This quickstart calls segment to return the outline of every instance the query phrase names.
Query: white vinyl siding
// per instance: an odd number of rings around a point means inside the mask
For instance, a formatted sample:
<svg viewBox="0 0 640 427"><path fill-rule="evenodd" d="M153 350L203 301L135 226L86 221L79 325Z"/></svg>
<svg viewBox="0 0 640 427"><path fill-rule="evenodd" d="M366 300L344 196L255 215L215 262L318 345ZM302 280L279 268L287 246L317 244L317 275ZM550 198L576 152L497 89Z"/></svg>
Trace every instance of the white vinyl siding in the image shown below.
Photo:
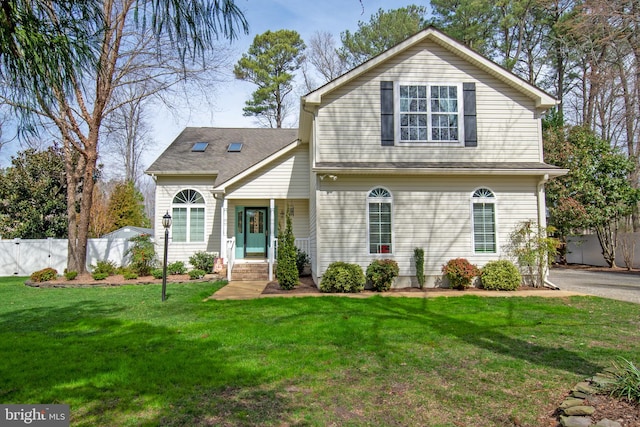
<svg viewBox="0 0 640 427"><path fill-rule="evenodd" d="M473 246L473 231L470 196L480 183L491 190L502 200L509 200L509 203L496 204L498 249L505 245L509 234L521 221L537 219L537 183L535 177L508 177L484 176L462 177L451 176L405 177L380 176L373 179L369 176L354 176L342 175L337 181L320 181L317 193L317 224L316 228L318 245L318 274L322 275L332 261L345 261L358 263L364 270L377 255L369 254L368 246L362 244L368 240L366 227L361 226L367 222L367 210L362 208L362 203L374 183L383 183L393 196L393 253L384 256L397 260L400 268L399 284L409 286L415 274L415 267L412 260L414 248L419 247L425 249L425 272L430 278L430 286L434 286L434 279L441 276L440 267L451 258L463 257L480 266L499 255L475 253Z"/></svg>
<svg viewBox="0 0 640 427"><path fill-rule="evenodd" d="M472 65L433 42L425 41L391 58L370 72L363 75L325 95L317 115L316 137L320 142L315 148L316 162L339 162L345 159L357 159L361 161L421 161L464 162L541 162L539 119L534 101L483 70ZM397 144L392 147L380 146L380 81L407 82L421 82L425 84L461 84L468 81L476 84L476 102L478 147L472 148L448 144ZM460 91L457 97L463 98Z"/></svg>
<svg viewBox="0 0 640 427"><path fill-rule="evenodd" d="M294 199L309 198L309 149L307 145L302 145L283 157L256 171L228 188L226 198L231 199L279 199L290 198Z"/></svg>

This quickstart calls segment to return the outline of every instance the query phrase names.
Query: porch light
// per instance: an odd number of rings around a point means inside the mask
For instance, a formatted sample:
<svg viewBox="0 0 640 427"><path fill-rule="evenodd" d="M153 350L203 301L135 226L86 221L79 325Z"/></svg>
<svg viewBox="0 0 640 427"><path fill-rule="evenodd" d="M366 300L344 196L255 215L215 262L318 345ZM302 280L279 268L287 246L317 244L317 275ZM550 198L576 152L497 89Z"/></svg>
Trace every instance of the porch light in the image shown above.
<svg viewBox="0 0 640 427"><path fill-rule="evenodd" d="M162 294L162 301L164 302L166 299L166 288L167 266L168 245L169 233L169 228L171 227L172 219L167 210L167 212L162 216L162 224L165 230L164 249L163 271Z"/></svg>

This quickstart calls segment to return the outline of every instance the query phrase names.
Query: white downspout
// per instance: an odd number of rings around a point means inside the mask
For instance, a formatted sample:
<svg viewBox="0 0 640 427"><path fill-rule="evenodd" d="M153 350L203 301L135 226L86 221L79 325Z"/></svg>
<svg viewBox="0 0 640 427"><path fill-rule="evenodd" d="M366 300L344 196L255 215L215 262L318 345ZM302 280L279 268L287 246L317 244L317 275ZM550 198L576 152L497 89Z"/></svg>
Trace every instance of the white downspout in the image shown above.
<svg viewBox="0 0 640 427"><path fill-rule="evenodd" d="M545 174L540 180L537 185L537 192L538 214L538 224L541 230L545 231L547 226L546 219L546 211L545 194L544 187L545 183L549 181L549 175ZM543 274L543 285L550 288L558 290L560 288L548 280L548 276L549 272L545 266L545 270Z"/></svg>

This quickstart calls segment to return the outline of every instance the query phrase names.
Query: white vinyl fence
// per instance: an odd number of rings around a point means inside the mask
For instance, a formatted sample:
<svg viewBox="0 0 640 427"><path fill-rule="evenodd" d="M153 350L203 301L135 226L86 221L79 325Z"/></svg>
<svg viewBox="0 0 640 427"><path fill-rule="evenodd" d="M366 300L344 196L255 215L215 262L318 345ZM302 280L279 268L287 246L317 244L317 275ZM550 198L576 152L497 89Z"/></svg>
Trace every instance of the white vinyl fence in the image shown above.
<svg viewBox="0 0 640 427"><path fill-rule="evenodd" d="M571 236L567 238L567 253L566 258L568 263L573 264L582 264L596 266L608 266L604 259L600 245L596 233L591 235ZM627 247L631 249L636 248L633 252L633 259L632 268L640 268L640 232L633 233L620 233L618 236L618 243L616 253L616 266L625 267L623 242L627 241Z"/></svg>
<svg viewBox="0 0 640 427"><path fill-rule="evenodd" d="M49 267L56 269L60 275L64 272L67 262L67 239L14 239L12 240L0 240L0 276L27 276L38 270ZM124 264L126 253L133 243L126 239L89 239L87 253L87 268L98 261L105 260L113 261L118 266Z"/></svg>

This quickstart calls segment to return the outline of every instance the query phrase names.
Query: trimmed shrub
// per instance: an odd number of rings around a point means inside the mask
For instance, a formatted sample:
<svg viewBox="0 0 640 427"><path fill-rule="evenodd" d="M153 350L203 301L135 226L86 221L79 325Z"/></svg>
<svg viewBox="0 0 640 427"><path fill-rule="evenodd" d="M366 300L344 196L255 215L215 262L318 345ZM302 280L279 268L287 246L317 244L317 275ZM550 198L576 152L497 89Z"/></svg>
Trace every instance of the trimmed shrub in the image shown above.
<svg viewBox="0 0 640 427"><path fill-rule="evenodd" d="M124 279L127 280L137 279L138 277L137 273L136 273L132 271L125 271L122 273Z"/></svg>
<svg viewBox="0 0 640 427"><path fill-rule="evenodd" d="M483 289L492 290L514 291L521 285L522 277L518 269L511 261L505 260L489 261L481 270L481 281Z"/></svg>
<svg viewBox="0 0 640 427"><path fill-rule="evenodd" d="M150 271L151 275L156 279L162 279L163 277L163 269L159 268L155 268Z"/></svg>
<svg viewBox="0 0 640 427"><path fill-rule="evenodd" d="M69 270L69 271L65 269L64 275L67 281L68 280L73 280L77 278L78 272L74 270Z"/></svg>
<svg viewBox="0 0 640 427"><path fill-rule="evenodd" d="M424 249L420 248L414 248L414 255L416 271L416 276L420 289L423 289L425 283L424 264Z"/></svg>
<svg viewBox="0 0 640 427"><path fill-rule="evenodd" d="M167 274L172 275L177 275L186 274L187 270L183 261L176 261L167 265Z"/></svg>
<svg viewBox="0 0 640 427"><path fill-rule="evenodd" d="M320 284L320 288L321 292L341 293L354 293L361 292L364 288L366 279L361 267L357 264L351 264L338 261L330 264L322 277Z"/></svg>
<svg viewBox="0 0 640 427"><path fill-rule="evenodd" d="M58 274L56 269L50 268L46 268L33 272L30 276L30 280L33 282L44 282L56 279Z"/></svg>
<svg viewBox="0 0 640 427"><path fill-rule="evenodd" d="M109 275L109 274L105 272L93 272L92 274L92 278L95 280L103 280L110 276Z"/></svg>
<svg viewBox="0 0 640 427"><path fill-rule="evenodd" d="M299 278L299 270L297 266L297 249L294 244L295 238L292 229L292 221L287 208L286 221L286 227L280 234L278 238L277 267L276 274L276 278L281 288L285 290L291 290L298 284Z"/></svg>
<svg viewBox="0 0 640 427"><path fill-rule="evenodd" d="M399 268L396 261L389 259L382 260L375 260L370 263L366 271L366 276L367 282L371 284L373 290L380 292L384 292L389 290L395 277L399 276Z"/></svg>
<svg viewBox="0 0 640 427"><path fill-rule="evenodd" d="M208 253L203 251L200 251L193 254L189 259L189 261L193 269L199 270L203 270L209 273L213 272L213 268L215 263L216 256L212 253Z"/></svg>
<svg viewBox="0 0 640 427"><path fill-rule="evenodd" d="M95 267L93 264L91 267L92 273L104 273L108 276L115 274L116 270L116 266L115 262L107 260L100 260L102 261L97 261Z"/></svg>
<svg viewBox="0 0 640 427"><path fill-rule="evenodd" d="M133 246L127 251L127 255L131 256L130 268L140 276L148 276L157 263L154 244L150 239L150 235L143 234L129 239L129 241L133 242Z"/></svg>
<svg viewBox="0 0 640 427"><path fill-rule="evenodd" d="M198 269L193 269L188 273L191 280L193 280L200 279L204 277L206 273L204 270Z"/></svg>
<svg viewBox="0 0 640 427"><path fill-rule="evenodd" d="M450 282L451 288L463 290L471 286L472 279L480 274L480 270L474 265L464 258L456 258L448 261L442 268L442 272L446 275Z"/></svg>
<svg viewBox="0 0 640 427"><path fill-rule="evenodd" d="M307 253L296 247L296 264L299 276L302 276L304 272L305 267L310 263L310 258Z"/></svg>

